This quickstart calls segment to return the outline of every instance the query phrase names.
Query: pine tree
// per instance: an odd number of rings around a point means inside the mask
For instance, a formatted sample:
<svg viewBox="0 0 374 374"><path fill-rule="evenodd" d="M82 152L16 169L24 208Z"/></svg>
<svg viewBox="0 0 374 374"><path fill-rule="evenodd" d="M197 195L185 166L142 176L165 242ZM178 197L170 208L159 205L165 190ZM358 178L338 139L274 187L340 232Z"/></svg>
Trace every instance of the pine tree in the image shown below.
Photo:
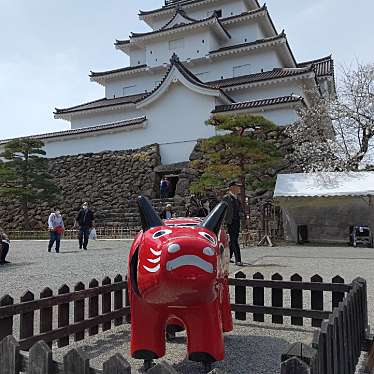
<svg viewBox="0 0 374 374"><path fill-rule="evenodd" d="M45 202L52 202L57 199L59 191L52 178L48 173L48 160L44 157L46 153L42 148L44 145L43 141L27 138L13 140L7 143L4 148L4 152L0 155L5 161L0 163L0 196L19 202L22 206L24 226L25 229L30 229L30 220L29 213L30 205L34 203Z"/></svg>
<svg viewBox="0 0 374 374"><path fill-rule="evenodd" d="M261 187L266 188L272 187L261 179L261 173L273 166L280 160L280 155L275 146L261 139L260 134L276 130L276 125L262 116L246 115L217 115L210 118L207 124L215 127L217 132L222 134L202 141L201 148L207 161L194 161L193 166L198 169L202 170L202 174L198 181L192 183L190 189L192 193L198 193L209 190L219 190L225 187L228 181L233 180L239 180L243 186L242 193L242 198L244 199L246 186L253 189ZM252 178L248 178L249 174L256 177Z"/></svg>

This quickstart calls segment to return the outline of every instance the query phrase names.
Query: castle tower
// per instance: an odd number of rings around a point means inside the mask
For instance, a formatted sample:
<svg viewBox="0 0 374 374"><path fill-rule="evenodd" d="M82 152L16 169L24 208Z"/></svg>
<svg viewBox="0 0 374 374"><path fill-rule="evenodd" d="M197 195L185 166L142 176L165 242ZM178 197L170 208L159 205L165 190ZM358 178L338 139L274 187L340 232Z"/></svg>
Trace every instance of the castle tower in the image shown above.
<svg viewBox="0 0 374 374"><path fill-rule="evenodd" d="M162 163L166 165L188 160L197 140L215 135L214 129L204 125L205 121L214 113L258 113L282 127L297 120L296 108L301 105L310 105L315 95L334 95L334 65L331 56L304 62L296 61L285 32L277 30L265 5L261 6L257 0L165 0L164 5L157 9L139 11L139 19L150 27L149 31L141 33L131 33L128 39L115 41L115 48L129 56L130 66L108 71L92 72L89 78L105 88L105 97L95 101L63 109L56 109L55 117L71 121L71 131L79 134L79 141L70 136L65 137L62 145L51 147L51 157L61 154L65 148L71 153L94 152L138 148L148 144L159 143Z"/></svg>

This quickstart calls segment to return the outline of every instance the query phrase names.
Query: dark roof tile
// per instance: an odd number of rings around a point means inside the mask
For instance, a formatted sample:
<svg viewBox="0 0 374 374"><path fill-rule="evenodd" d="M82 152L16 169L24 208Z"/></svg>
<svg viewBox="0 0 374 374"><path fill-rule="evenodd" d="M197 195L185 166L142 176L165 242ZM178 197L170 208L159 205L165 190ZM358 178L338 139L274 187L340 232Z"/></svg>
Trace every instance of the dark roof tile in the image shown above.
<svg viewBox="0 0 374 374"><path fill-rule="evenodd" d="M299 96L284 96L280 97L265 99L250 101L236 103L229 105L223 105L217 106L211 113L219 113L249 109L280 104L303 102L303 98Z"/></svg>
<svg viewBox="0 0 374 374"><path fill-rule="evenodd" d="M64 131L48 133L28 136L24 138L39 139L41 140L53 138L66 136L70 136L79 134L96 132L122 128L125 127L130 127L139 124L143 123L148 119L145 116L141 117L112 123L86 127L77 129L73 129ZM3 139L5 140L0 140L0 144L5 144L14 139Z"/></svg>

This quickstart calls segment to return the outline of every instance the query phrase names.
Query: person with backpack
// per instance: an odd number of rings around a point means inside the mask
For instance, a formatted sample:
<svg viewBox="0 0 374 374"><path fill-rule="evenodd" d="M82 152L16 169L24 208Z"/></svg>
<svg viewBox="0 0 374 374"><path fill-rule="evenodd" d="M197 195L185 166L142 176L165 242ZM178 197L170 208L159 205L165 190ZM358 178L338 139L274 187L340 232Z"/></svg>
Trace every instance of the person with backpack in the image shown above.
<svg viewBox="0 0 374 374"><path fill-rule="evenodd" d="M56 253L59 253L61 237L65 229L63 219L61 213L59 209L55 207L50 215L48 219L48 228L50 236L50 240L48 246L48 252L51 252L52 247L56 242L55 249Z"/></svg>

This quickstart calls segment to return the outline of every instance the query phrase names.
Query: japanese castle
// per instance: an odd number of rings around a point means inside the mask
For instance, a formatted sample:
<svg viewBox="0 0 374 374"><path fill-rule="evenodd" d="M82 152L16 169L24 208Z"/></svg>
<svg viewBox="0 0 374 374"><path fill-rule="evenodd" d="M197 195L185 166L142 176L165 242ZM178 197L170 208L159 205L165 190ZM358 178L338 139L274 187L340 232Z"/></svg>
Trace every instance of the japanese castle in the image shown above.
<svg viewBox="0 0 374 374"><path fill-rule="evenodd" d="M167 0L159 9L139 11L139 18L149 26L149 31L142 33L131 33L128 39L115 41L115 48L129 56L131 65L114 70L91 73L89 78L105 88L105 96L94 101L55 111L55 118L71 122L71 130L38 136L45 142L48 157L111 150L136 149L150 144L159 143L161 158L164 165L187 161L198 139L215 136L215 129L204 124L213 113L240 114L250 113L261 114L281 127L297 120L297 106L310 104L315 95L335 95L334 66L331 55L310 61L296 61L285 32L277 30L265 5L261 6L257 0Z"/></svg>

